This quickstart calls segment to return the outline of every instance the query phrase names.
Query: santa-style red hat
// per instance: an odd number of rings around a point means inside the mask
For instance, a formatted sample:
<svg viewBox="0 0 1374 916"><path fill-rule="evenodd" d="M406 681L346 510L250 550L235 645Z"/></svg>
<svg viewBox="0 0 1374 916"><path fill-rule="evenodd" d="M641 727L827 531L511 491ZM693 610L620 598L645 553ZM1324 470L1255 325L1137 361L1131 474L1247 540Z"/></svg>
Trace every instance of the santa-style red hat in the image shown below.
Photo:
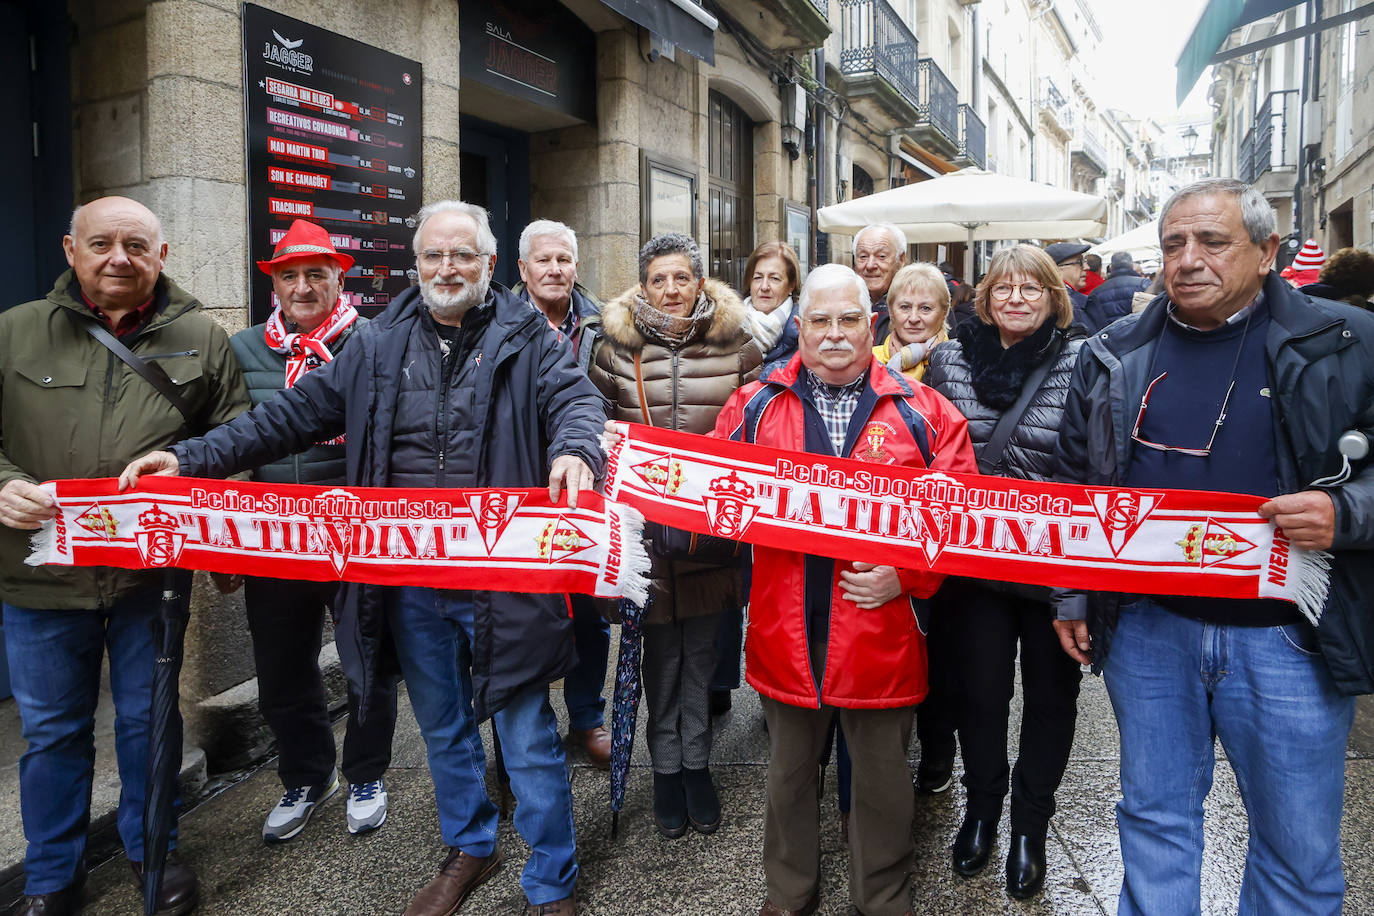
<svg viewBox="0 0 1374 916"><path fill-rule="evenodd" d="M341 271L346 272L354 265L354 258L336 250L331 241L328 231L317 224L297 218L279 241L271 260L256 262L259 269L270 275L274 269L294 260L320 256L331 258L340 265Z"/></svg>
<svg viewBox="0 0 1374 916"><path fill-rule="evenodd" d="M1324 264L1326 257L1323 251L1314 239L1309 238L1304 244L1292 263L1292 267L1297 271L1314 270L1319 270Z"/></svg>

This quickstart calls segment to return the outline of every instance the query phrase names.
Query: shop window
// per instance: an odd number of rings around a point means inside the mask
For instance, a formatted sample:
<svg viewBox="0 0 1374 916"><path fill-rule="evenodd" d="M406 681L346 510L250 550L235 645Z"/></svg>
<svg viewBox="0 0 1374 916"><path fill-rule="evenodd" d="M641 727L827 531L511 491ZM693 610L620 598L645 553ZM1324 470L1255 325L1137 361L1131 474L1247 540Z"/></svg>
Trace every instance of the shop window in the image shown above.
<svg viewBox="0 0 1374 916"><path fill-rule="evenodd" d="M753 125L740 107L718 92L712 91L709 96L709 226L710 276L722 280L738 290L747 290L743 268L754 246L752 210L753 186Z"/></svg>

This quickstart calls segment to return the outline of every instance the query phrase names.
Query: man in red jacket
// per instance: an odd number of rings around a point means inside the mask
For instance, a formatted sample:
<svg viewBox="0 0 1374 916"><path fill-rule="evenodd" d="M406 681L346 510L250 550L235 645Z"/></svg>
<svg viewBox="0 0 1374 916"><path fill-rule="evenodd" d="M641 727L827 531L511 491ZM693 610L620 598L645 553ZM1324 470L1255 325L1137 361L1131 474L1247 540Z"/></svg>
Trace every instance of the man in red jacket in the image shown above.
<svg viewBox="0 0 1374 916"><path fill-rule="evenodd" d="M927 693L924 602L939 586L942 575L755 546L746 653L746 678L760 693L771 738L763 853L768 895L759 916L814 913L819 903L818 767L828 728L837 708L853 762L850 825L850 888L852 904L869 916L911 913L914 796L907 756L914 709ZM736 392L718 417L715 435L781 448L921 468L977 473L964 418L935 390L891 373L872 357L869 293L862 279L845 265L824 265L811 273L801 291L798 313L800 349L790 362Z"/></svg>

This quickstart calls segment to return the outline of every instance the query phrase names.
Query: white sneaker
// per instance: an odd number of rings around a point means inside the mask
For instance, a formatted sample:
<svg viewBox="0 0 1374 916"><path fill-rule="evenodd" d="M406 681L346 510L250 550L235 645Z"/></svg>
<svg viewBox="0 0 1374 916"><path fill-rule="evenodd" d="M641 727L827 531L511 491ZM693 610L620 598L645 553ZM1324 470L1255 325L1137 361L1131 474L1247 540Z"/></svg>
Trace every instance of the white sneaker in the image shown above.
<svg viewBox="0 0 1374 916"><path fill-rule="evenodd" d="M387 793L383 779L349 786L347 801L347 823L350 834L358 834L377 829L383 824L387 816Z"/></svg>
<svg viewBox="0 0 1374 916"><path fill-rule="evenodd" d="M286 790L280 801L269 814L263 828L263 838L268 843L283 842L291 839L301 832L308 822L315 807L335 794L339 788L338 774L335 770L325 782L315 786L296 787Z"/></svg>

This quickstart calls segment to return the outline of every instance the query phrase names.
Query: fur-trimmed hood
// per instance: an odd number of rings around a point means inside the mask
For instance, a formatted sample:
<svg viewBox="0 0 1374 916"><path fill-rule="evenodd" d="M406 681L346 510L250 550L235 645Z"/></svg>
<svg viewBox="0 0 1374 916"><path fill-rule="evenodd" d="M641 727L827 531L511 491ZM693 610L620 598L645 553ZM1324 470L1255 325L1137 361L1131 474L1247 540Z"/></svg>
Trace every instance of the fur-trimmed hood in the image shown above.
<svg viewBox="0 0 1374 916"><path fill-rule="evenodd" d="M738 295L725 283L716 279L706 278L702 288L707 298L713 300L716 306L711 325L703 339L707 343L716 346L728 345L742 333L747 335L746 318L746 307ZM635 296L640 293L640 287L636 284L603 307L601 318L603 334L607 340L617 346L634 350L642 349L648 341L633 321Z"/></svg>

